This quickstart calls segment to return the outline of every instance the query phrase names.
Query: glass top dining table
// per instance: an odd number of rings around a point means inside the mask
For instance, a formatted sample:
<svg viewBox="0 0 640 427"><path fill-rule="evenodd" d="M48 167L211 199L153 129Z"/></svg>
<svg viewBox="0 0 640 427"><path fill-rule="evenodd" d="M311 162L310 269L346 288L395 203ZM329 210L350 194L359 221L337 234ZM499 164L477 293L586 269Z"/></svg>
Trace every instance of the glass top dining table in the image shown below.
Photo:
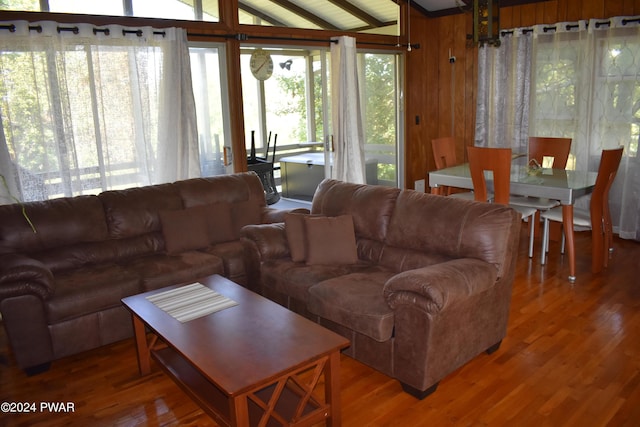
<svg viewBox="0 0 640 427"><path fill-rule="evenodd" d="M578 170L550 169L542 169L537 175L529 175L527 166L519 165L513 165L511 169L510 191L512 195L547 198L557 200L561 203L563 212L563 227L565 235L570 270L569 281L575 282L575 250L573 234L573 206L577 198L593 192L598 173ZM429 183L432 194L439 194L439 187L443 186L473 189L468 163L429 172ZM597 244L592 244L592 271L596 272L602 269L602 248L596 248ZM487 191L493 191L493 185L491 172L485 172L487 181Z"/></svg>

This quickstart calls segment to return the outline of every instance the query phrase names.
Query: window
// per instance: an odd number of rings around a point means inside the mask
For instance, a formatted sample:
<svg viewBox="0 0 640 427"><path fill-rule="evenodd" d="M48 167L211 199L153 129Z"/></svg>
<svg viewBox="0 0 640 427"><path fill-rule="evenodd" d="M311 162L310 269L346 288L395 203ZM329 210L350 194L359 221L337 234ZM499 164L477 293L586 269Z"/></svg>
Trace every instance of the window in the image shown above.
<svg viewBox="0 0 640 427"><path fill-rule="evenodd" d="M3 28L0 39L0 163L13 193L25 201L97 193L105 190L169 182L198 175L201 167L196 163L198 143L195 133L195 117L187 115L195 110L190 92L182 95L183 86L175 83L190 80L190 71L166 65L180 63L175 56L187 54L177 29L164 29L161 33L149 28L141 28L143 38L133 34L122 37L111 37L87 24L77 24L77 33L64 31L54 22L40 22L38 29L23 22L15 24L14 32ZM121 33L125 27L109 25L110 32Z"/></svg>
<svg viewBox="0 0 640 427"><path fill-rule="evenodd" d="M362 93L366 135L365 148L366 157L377 159L377 176L379 184L398 186L397 158L398 124L399 113L398 108L398 56L394 54L370 53L364 53L359 55L363 63L364 75L364 88L361 89Z"/></svg>
<svg viewBox="0 0 640 427"><path fill-rule="evenodd" d="M323 151L331 132L328 90L330 83L328 73L329 49L285 49L260 47L270 53L273 64L273 74L263 82L255 78L250 71L250 58L255 49L245 48L241 56L246 141L246 150L250 149L253 136L257 156L266 157L267 145L270 149L269 156L273 155L273 146L277 143L276 163L280 157ZM399 56L395 54L372 52L358 53L359 68L361 73L361 101L365 131L365 155L372 170L368 170L368 182L392 186L399 186L398 154L398 143L401 139L399 125Z"/></svg>
<svg viewBox="0 0 640 427"><path fill-rule="evenodd" d="M621 145L627 147L624 154L631 157L637 156L640 133L640 82L637 65L640 60L640 40L631 32L627 37L624 33L636 30L621 28L614 34L598 32L594 33L594 45L587 45L578 34L568 33L557 35L539 35L534 66L534 91L532 95L532 115L531 128L534 134L567 137L573 137L572 151L567 167L572 170L580 159L591 168L596 168L601 148L609 148Z"/></svg>
<svg viewBox="0 0 640 427"><path fill-rule="evenodd" d="M619 145L628 145L628 156L636 157L638 152L638 140L640 136L640 81L638 77L638 67L637 62L640 58L640 40L624 38L618 38L617 40L598 43L598 63L596 81L596 98L599 102L594 103L594 116L598 122L595 129L599 137L617 141Z"/></svg>
<svg viewBox="0 0 640 427"><path fill-rule="evenodd" d="M63 13L85 14L119 16L134 16L138 17L172 19L219 22L219 0L103 0L99 1L77 0L0 0L0 10L37 11Z"/></svg>
<svg viewBox="0 0 640 427"><path fill-rule="evenodd" d="M196 106L197 122L199 137L201 171L203 176L212 176L232 172L232 157L229 126L228 101L227 91L222 89L227 87L225 72L226 68L225 63L224 45L207 45L193 44L190 48L190 54L193 88Z"/></svg>

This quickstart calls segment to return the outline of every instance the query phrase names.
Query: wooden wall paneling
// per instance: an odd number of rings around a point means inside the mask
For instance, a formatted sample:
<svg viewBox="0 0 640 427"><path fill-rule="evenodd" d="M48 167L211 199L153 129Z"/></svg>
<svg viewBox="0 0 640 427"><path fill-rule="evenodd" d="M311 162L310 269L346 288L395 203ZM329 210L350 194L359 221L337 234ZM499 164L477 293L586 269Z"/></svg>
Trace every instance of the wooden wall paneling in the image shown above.
<svg viewBox="0 0 640 427"><path fill-rule="evenodd" d="M440 123L443 114L438 95L438 89L431 84L434 81L440 81L440 65L438 60L443 40L439 35L443 24L441 20L431 19L427 18L426 23L425 43L426 73L425 89L427 104L424 110L425 131L423 145L427 160L424 163L428 166L427 170L421 169L418 179L425 178L428 189L428 177L427 171L435 168L431 143L432 139L438 136Z"/></svg>
<svg viewBox="0 0 640 427"><path fill-rule="evenodd" d="M598 1L592 0L590 1L586 1L582 2L582 9L580 15L581 16L593 18L605 18L604 9L604 1ZM577 19L582 19L581 17Z"/></svg>
<svg viewBox="0 0 640 427"><path fill-rule="evenodd" d="M476 47L467 47L464 56L464 75L465 81L462 102L465 108L464 121L465 126L461 151L457 153L459 159L466 160L466 146L474 145L475 135L475 129L477 93L477 77L478 51ZM470 16L465 19L465 23L470 29L472 19Z"/></svg>
<svg viewBox="0 0 640 427"><path fill-rule="evenodd" d="M454 131L453 136L457 138L462 143L458 150L464 150L463 146L465 141L467 141L467 126L468 118L473 115L473 111L475 111L475 103L471 96L475 91L468 92L467 82L468 62L475 57L474 49L467 48L467 43L466 34L471 32L471 27L467 25L467 21L471 22L469 13L461 15L456 15L454 19L454 38L452 41L452 54L456 57L454 83L455 96L452 107L454 111ZM451 69L452 66L447 57L447 64ZM462 153L457 153L457 157L460 158Z"/></svg>
<svg viewBox="0 0 640 427"><path fill-rule="evenodd" d="M452 73L454 69L449 62L448 57L448 50L454 48L453 43L455 31L454 24L455 19L453 15L443 18L440 23L441 25L440 42L435 56L433 59L438 66L439 76L438 94L439 116L437 133L436 137L454 136L451 131L452 121L452 111L455 111L454 106L451 101Z"/></svg>
<svg viewBox="0 0 640 427"><path fill-rule="evenodd" d="M624 10L625 4L625 0L621 1L609 1L604 3L604 7L603 16L609 17L620 16L624 16L625 14Z"/></svg>
<svg viewBox="0 0 640 427"><path fill-rule="evenodd" d="M540 23L540 22L544 23L545 19L545 10L544 3L536 3L535 6L536 11L535 12L535 23Z"/></svg>
<svg viewBox="0 0 640 427"><path fill-rule="evenodd" d="M502 29L508 29L515 28L513 17L515 7L504 7L500 9L500 25Z"/></svg>
<svg viewBox="0 0 640 427"><path fill-rule="evenodd" d="M411 42L421 44L419 49L414 48L411 52L405 51L405 74L406 78L405 89L405 187L414 189L414 181L425 178L430 167L429 162L432 158L426 150L431 147L428 143L429 128L431 125L432 115L438 111L438 105L433 105L435 101L427 89L433 87L429 83L437 80L437 74L432 72L433 67L430 55L434 44L437 44L438 36L438 26L436 21L431 20L415 11L411 12Z"/></svg>
<svg viewBox="0 0 640 427"><path fill-rule="evenodd" d="M558 5L557 10L555 13L555 15L550 23L568 21L569 19L567 18L568 14L568 3L572 0L558 0Z"/></svg>
<svg viewBox="0 0 640 427"><path fill-rule="evenodd" d="M530 4L526 4L520 7L520 23L517 27L527 27L536 24L537 19L536 9L537 11L537 6L534 2Z"/></svg>
<svg viewBox="0 0 640 427"><path fill-rule="evenodd" d="M544 10L543 20L539 23L545 24L549 24L553 23L557 21L559 4L557 0L545 1L547 2L542 3Z"/></svg>
<svg viewBox="0 0 640 427"><path fill-rule="evenodd" d="M581 19L585 15L582 15L582 10L584 2L571 1L567 1L567 15L565 21L576 21ZM592 1L597 1L595 0L589 0Z"/></svg>

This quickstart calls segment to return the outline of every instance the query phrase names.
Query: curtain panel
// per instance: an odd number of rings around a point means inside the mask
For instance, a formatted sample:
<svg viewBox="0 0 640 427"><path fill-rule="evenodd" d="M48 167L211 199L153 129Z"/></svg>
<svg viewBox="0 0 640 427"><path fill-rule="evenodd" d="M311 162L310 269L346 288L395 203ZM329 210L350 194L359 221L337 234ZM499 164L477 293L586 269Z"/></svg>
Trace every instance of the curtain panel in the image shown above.
<svg viewBox="0 0 640 427"><path fill-rule="evenodd" d="M571 153L567 168L597 171L602 150L624 146L624 155L611 191L609 201L615 230L623 238L640 240L640 160L638 156L638 142L640 135L640 20L635 17L616 17L611 19L560 23L503 31L500 48L486 47L479 49L478 104L475 145L509 147L520 152L527 152L527 136L571 137L572 141ZM588 206L589 198L585 197L576 204Z"/></svg>
<svg viewBox="0 0 640 427"><path fill-rule="evenodd" d="M11 194L24 201L41 200L56 197L98 193L105 190L169 182L200 175L198 143L186 32L176 28L154 29L150 27L131 28L114 25L98 27L88 24L62 24L50 21L36 22L17 21L0 23L0 119L2 123L0 137L0 172L6 179ZM0 192L0 203L10 203L5 194Z"/></svg>
<svg viewBox="0 0 640 427"><path fill-rule="evenodd" d="M335 151L333 160L332 177L342 181L362 184L366 182L365 174L364 135L362 112L360 100L359 82L357 64L356 40L352 37L344 36L337 38L338 42L331 45L332 119L334 146Z"/></svg>

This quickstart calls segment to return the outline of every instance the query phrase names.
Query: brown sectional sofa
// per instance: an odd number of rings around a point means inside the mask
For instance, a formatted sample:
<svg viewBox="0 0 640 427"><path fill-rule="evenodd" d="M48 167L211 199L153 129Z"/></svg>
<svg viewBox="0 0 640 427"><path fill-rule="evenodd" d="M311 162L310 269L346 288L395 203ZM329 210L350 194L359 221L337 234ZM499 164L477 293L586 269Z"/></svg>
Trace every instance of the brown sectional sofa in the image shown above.
<svg viewBox="0 0 640 427"><path fill-rule="evenodd" d="M119 300L123 297L177 283L193 281L206 275L221 274L241 284L248 285L242 245L239 239L239 231L244 225L283 221L283 212L266 206L263 187L257 175L251 172L208 178L200 178L159 185L105 192L95 196L79 196L25 204L26 212L36 228L35 234L23 216L20 205L0 205L0 311L13 353L20 367L32 374L46 368L52 360L94 348L132 336L132 319Z"/></svg>
<svg viewBox="0 0 640 427"><path fill-rule="evenodd" d="M349 184L326 179L320 184L313 198L311 216L286 215L284 223L246 226L240 231L250 264L259 266L258 270L250 270L250 281L260 284L262 294L348 338L352 343L345 353L400 381L406 391L421 399L433 392L442 378L484 351L491 353L497 349L506 333L512 286L521 226L519 214L508 207L376 186ZM332 232L332 225L323 216L334 218L335 224L342 223L345 216L352 222L353 236L345 239ZM302 228L306 234L305 253L300 253L300 242L291 238ZM352 244L357 254L355 261L348 254ZM326 234L330 240L318 243L310 239L323 240ZM345 228L340 233L346 236L350 232Z"/></svg>

